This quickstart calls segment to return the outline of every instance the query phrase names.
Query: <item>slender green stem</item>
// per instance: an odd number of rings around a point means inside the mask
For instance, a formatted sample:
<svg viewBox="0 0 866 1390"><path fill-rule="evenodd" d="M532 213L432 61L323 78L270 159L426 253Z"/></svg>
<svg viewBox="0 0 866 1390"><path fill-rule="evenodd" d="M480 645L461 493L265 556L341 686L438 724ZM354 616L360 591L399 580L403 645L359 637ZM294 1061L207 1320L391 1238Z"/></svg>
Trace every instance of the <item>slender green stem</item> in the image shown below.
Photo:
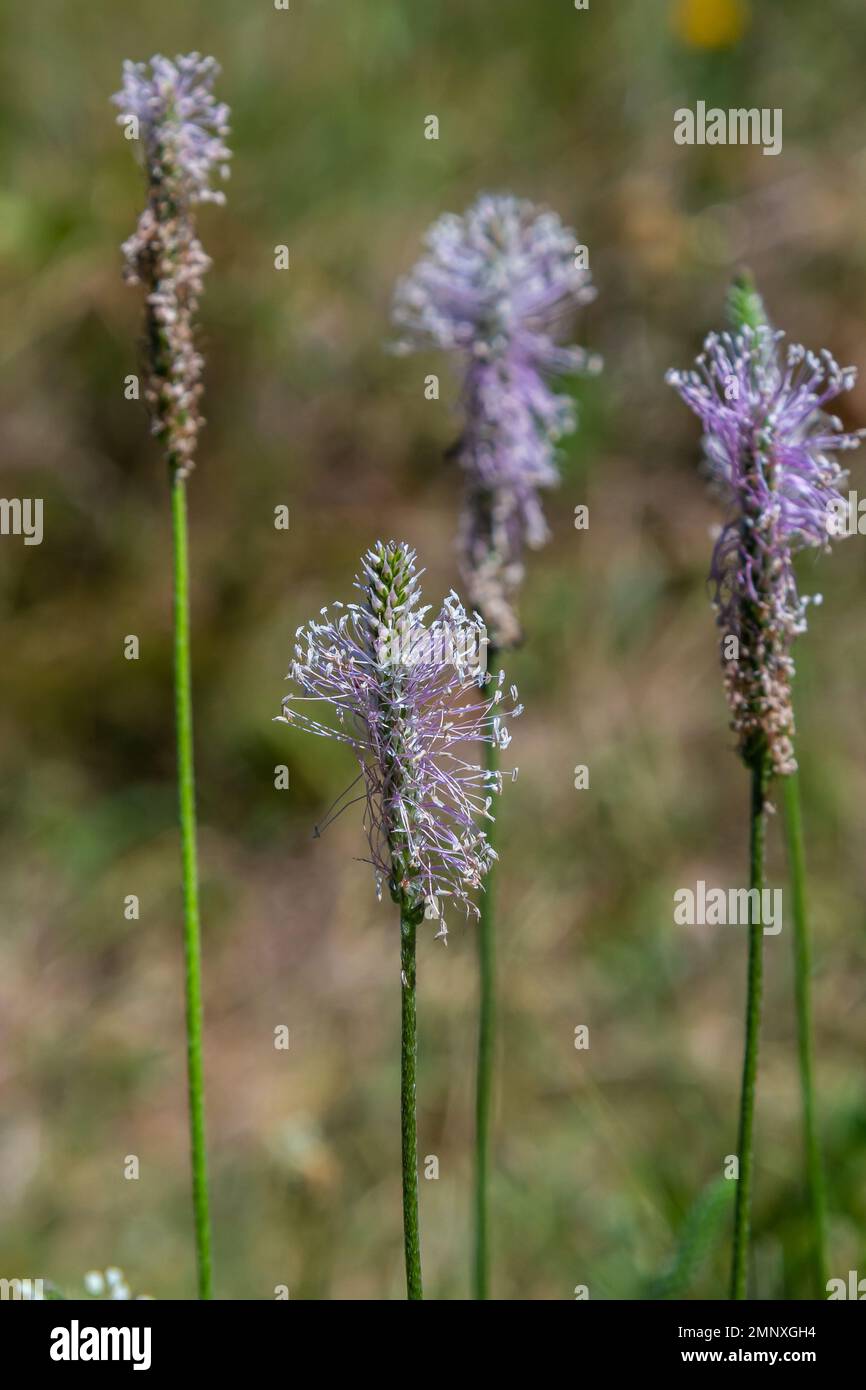
<svg viewBox="0 0 866 1390"><path fill-rule="evenodd" d="M798 1047L807 1184L812 1215L815 1295L822 1298L826 1295L827 1273L826 1248L826 1206L822 1159L818 1136L813 1066L811 983L811 948L805 890L805 859L798 774L784 777L785 821L793 907L795 988L798 1038Z"/></svg>
<svg viewBox="0 0 866 1390"><path fill-rule="evenodd" d="M417 914L402 904L401 909L401 1123L403 1212L407 1294L409 1300L423 1299L420 1255L416 1105L416 946Z"/></svg>
<svg viewBox="0 0 866 1390"><path fill-rule="evenodd" d="M489 1216L488 1189L490 1165L490 1132L495 1021L495 877L496 867L495 862L486 875L479 902L478 941L479 963L479 1004L476 1097L476 1126L474 1212L475 1223L474 1238L473 1290L475 1299L486 1300L489 1296ZM498 771L499 751L495 743L485 743L485 768L490 774ZM493 845L493 825L487 825L487 840Z"/></svg>
<svg viewBox="0 0 866 1390"><path fill-rule="evenodd" d="M763 951L763 925L761 920L760 901L764 878L765 823L765 797L768 778L766 754L755 755L751 771L750 845L750 889L758 892L757 907L750 893L749 940L745 1040L738 1146L739 1170L737 1181L731 1291L731 1299L741 1300L747 1297L748 1257L754 1162L754 1121L762 995Z"/></svg>
<svg viewBox="0 0 866 1390"><path fill-rule="evenodd" d="M174 657L178 780L183 876L186 1020L188 1071L188 1091L194 1216L199 1299L212 1298L211 1246L205 1134L202 1024L201 959L198 892L190 653L186 491L184 478L175 468L171 475L171 489L174 555Z"/></svg>

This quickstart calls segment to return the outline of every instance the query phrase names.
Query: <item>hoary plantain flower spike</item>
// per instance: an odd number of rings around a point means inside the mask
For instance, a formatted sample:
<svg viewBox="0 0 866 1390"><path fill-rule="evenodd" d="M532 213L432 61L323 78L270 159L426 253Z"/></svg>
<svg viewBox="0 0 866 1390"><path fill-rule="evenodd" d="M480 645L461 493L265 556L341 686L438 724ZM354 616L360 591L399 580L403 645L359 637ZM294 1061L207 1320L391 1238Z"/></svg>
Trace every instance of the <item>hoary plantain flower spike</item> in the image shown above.
<svg viewBox="0 0 866 1390"><path fill-rule="evenodd" d="M365 554L356 584L361 601L321 609L320 617L297 630L295 656L289 675L295 687L283 700L281 722L346 743L361 765L359 777L330 810L329 821L347 807L358 780L363 781L364 818L379 895L386 881L393 899L418 915L436 919L444 937L446 900L455 898L468 913L478 914L472 896L495 857L482 825L491 820L492 797L502 791L502 774L486 771L464 756L482 741L506 748L511 740L507 721L522 713L514 686L506 699L502 671L495 681L484 669L486 635L478 615L468 616L455 592L447 597L435 622L425 623L429 608L422 607L415 552L403 543L378 543ZM310 701L332 706L337 724L324 724L303 708Z"/></svg>
<svg viewBox="0 0 866 1390"><path fill-rule="evenodd" d="M148 200L134 234L123 245L127 283L144 285L147 307L145 396L154 432L166 452L171 469L185 477L193 466L198 434L203 423L199 410L203 361L195 346L194 329L203 276L211 264L196 234L194 208L203 201L224 202L224 194L211 186L214 179L227 177L230 152L224 141L228 131L228 106L215 100L211 87L220 70L214 59L194 53L171 60L158 55L146 63L124 63L122 89L111 99L119 108L118 122L138 144L147 180Z"/></svg>
<svg viewBox="0 0 866 1390"><path fill-rule="evenodd" d="M709 474L728 507L728 516L714 548L711 573L727 696L740 752L748 765L765 756L771 772L784 776L796 770L792 697L794 639L806 630L807 605L821 600L799 595L793 558L804 549L827 550L843 500L840 488L847 476L833 454L859 446L863 431L848 432L837 417L825 413L830 401L854 385L856 370L840 368L827 350L816 354L795 343L781 349L784 334L760 323L733 333L710 333L693 371L667 373L667 380L702 421L704 450Z"/></svg>
<svg viewBox="0 0 866 1390"><path fill-rule="evenodd" d="M550 379L560 374L599 371L600 360L576 346L561 346L562 335L575 310L596 297L582 247L557 215L515 197L484 194L461 216L446 214L425 235L425 254L395 289L394 321L401 334L397 349L406 352L435 346L458 354L463 366L464 431L455 451L466 476L460 531L461 566L472 604L485 616L494 645L507 648L520 639L515 597L523 578L525 549L541 547L549 537L539 494L558 482L556 442L576 427L576 414L572 398L553 389Z"/></svg>

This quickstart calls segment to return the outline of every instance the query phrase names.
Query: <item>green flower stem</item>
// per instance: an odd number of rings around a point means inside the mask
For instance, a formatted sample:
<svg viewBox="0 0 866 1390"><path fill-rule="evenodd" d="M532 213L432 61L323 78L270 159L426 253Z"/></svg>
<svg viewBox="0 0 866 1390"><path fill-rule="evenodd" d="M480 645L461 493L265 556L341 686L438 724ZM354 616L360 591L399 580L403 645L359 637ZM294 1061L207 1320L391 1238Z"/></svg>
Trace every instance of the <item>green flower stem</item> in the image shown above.
<svg viewBox="0 0 866 1390"><path fill-rule="evenodd" d="M798 1037L798 1046L807 1184L812 1215L815 1295L822 1298L826 1296L827 1273L826 1250L826 1207L822 1160L817 1130L813 1064L811 985L811 949L805 891L805 860L798 775L784 777L785 822L793 907L795 991Z"/></svg>
<svg viewBox="0 0 866 1390"><path fill-rule="evenodd" d="M420 1253L416 1102L416 939L418 912L402 901L401 908L401 1118L403 1214L407 1293L408 1300L423 1299Z"/></svg>
<svg viewBox="0 0 866 1390"><path fill-rule="evenodd" d="M763 959L763 928L760 910L755 911L754 900L750 897L749 941L745 1039L738 1145L739 1171L737 1180L731 1289L731 1299L742 1300L747 1297L748 1258L754 1163L754 1121L762 995ZM766 819L765 798L768 776L766 753L761 752L755 756L751 769L750 847L750 889L762 893L764 878L764 858Z"/></svg>
<svg viewBox="0 0 866 1390"><path fill-rule="evenodd" d="M199 1299L212 1299L211 1245L205 1133L202 1022L201 959L198 892L190 653L186 486L184 477L173 467L171 474L171 489L174 561L174 658L178 783L183 875L186 1016L188 1072L188 1092L194 1216Z"/></svg>
<svg viewBox="0 0 866 1390"><path fill-rule="evenodd" d="M479 903L479 918L477 926L479 959L479 1009L476 1096L476 1133L474 1211L475 1224L474 1239L473 1291L476 1300L486 1300L489 1296L489 1222L488 1187L490 1164L490 1130L495 1019L495 947L494 934L496 866L495 862L486 875ZM485 770L491 773L498 771L499 751L496 743L485 743ZM494 823L488 825L487 836L492 848Z"/></svg>
<svg viewBox="0 0 866 1390"><path fill-rule="evenodd" d="M826 1204L821 1154L817 1131L813 1068L811 989L811 952L805 893L805 861L798 777L796 773L783 778L786 832L793 904L795 984L800 1080L801 1087L807 1183L813 1221L813 1245L816 1294L823 1298L826 1293L827 1274L826 1251ZM744 271L734 282L729 293L728 310L735 330L747 326L755 329L768 324L766 310L750 274Z"/></svg>

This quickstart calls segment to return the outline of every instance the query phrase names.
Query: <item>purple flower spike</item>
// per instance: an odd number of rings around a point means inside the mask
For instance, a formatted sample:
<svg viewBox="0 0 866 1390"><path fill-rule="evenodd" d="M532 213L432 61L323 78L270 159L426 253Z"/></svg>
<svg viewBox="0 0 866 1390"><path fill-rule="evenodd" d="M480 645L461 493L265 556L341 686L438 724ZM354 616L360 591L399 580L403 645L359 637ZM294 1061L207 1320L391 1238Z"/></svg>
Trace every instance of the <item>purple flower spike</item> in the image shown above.
<svg viewBox="0 0 866 1390"><path fill-rule="evenodd" d="M582 267L576 235L556 215L512 196L482 195L463 217L447 213L432 226L425 237L426 253L395 291L394 321L403 334L397 348L405 352L434 346L461 354L465 365L463 397L466 425L456 451L466 476L466 496L461 528L462 564L472 603L485 615L497 647L513 645L521 636L513 602L523 575L523 550L543 546L549 535L538 493L557 483L556 443L577 424L572 400L550 388L549 379L555 374L599 371L601 361L575 346L561 346L560 337L575 309L596 297L588 269Z"/></svg>
<svg viewBox="0 0 866 1390"><path fill-rule="evenodd" d="M230 152L223 141L228 132L228 107L215 101L211 88L220 69L214 60L195 53L170 60L157 55L147 63L124 63L122 89L111 100L121 109L117 119L139 146L147 175L148 201L134 233L123 245L126 281L144 286L147 293L146 374L144 394L155 434L165 449L172 472L184 478L192 469L202 419L199 408L203 362L194 342L195 318L209 260L195 232L194 206L205 201L224 202L224 195L210 187L213 176L227 177Z"/></svg>
<svg viewBox="0 0 866 1390"><path fill-rule="evenodd" d="M848 476L832 455L858 446L863 432L845 432L840 419L826 413L828 403L855 384L856 369L841 369L826 350L817 355L794 343L779 351L784 334L765 326L709 336L692 372L669 371L667 380L702 421L707 469L729 508L729 517L716 542L711 569L728 698L741 754L749 764L765 752L775 773L785 775L796 771L791 683L795 672L791 652L794 638L806 630L806 611L809 601L798 592L792 559L803 549L827 550L842 499L839 488Z"/></svg>
<svg viewBox="0 0 866 1390"><path fill-rule="evenodd" d="M214 59L194 53L179 56L173 61L156 54L149 63L126 61L123 66L123 88L111 99L119 109L118 124L125 126L133 116L139 124L138 137L151 178L171 179L176 197L191 204L206 201L225 202L225 194L210 187L213 177L228 178L231 153L224 141L229 132L229 108L215 99L211 88L221 69Z"/></svg>
<svg viewBox="0 0 866 1390"><path fill-rule="evenodd" d="M503 672L495 682L482 670L486 636L478 618L468 616L455 593L449 594L437 619L426 625L414 553L404 544L380 542L365 554L356 584L362 601L322 609L322 619L299 628L290 676L297 689L284 698L280 721L347 744L358 758L365 789L365 825L379 894L385 880L393 897L438 922L440 936L445 936L444 901L452 897L477 916L472 894L496 857L480 824L491 816L492 796L502 790L501 774L487 772L464 756L470 746L484 741L506 748L511 740L506 721L522 713L513 686L506 711ZM309 701L326 702L337 714L337 727L322 724L302 708ZM354 783L331 810L330 820L350 803Z"/></svg>

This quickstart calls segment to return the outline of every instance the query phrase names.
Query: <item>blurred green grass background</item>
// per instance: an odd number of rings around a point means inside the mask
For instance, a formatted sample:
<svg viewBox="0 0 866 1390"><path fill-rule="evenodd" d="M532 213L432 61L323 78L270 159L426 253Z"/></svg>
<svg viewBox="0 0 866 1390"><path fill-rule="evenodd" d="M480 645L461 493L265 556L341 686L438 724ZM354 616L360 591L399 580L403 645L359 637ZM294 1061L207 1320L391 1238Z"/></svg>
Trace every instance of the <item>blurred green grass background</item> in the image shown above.
<svg viewBox="0 0 866 1390"><path fill-rule="evenodd" d="M141 296L121 284L119 249L142 205L142 180L109 107L123 59L200 49L221 61L236 150L227 208L203 210L200 233L214 262L201 312L208 422L190 492L197 753L203 894L209 1132L218 1295L233 1298L380 1298L401 1298L398 1096L399 967L394 913L376 902L358 823L347 815L315 842L311 827L354 773L340 750L274 726L296 627L324 603L347 596L360 553L378 536L405 538L420 550L429 602L453 585L458 478L442 455L457 431L456 382L441 357L396 359L384 351L393 278L411 265L428 222L490 188L550 203L588 245L599 297L578 331L607 361L602 378L578 386L582 428L564 450L562 487L547 500L554 541L531 562L522 609L530 640L506 664L528 706L511 749L521 775L501 804L500 1006L493 1195L497 1298L644 1297L670 1269L681 1229L735 1147L746 942L742 931L673 926L676 887L745 882L747 778L731 750L705 579L716 512L697 470L697 426L662 380L668 365L686 365L720 315L731 272L748 262L776 321L798 339L866 367L866 132L862 74L866 25L860 0L618 0L577 13L569 0L410 3L296 0L286 14L267 3L56 3L5 10L2 20L0 270L4 495L45 498L45 543L0 542L0 639L5 659L0 721L0 1272L78 1287L84 1269L120 1263L134 1288L163 1298L193 1295L186 1131L179 862L174 809L168 493L141 406L123 399L123 376L138 369ZM815 940L817 1072L830 1195L832 1275L864 1267L866 779L862 729L866 675L866 543L860 536L803 569L804 588L826 595L798 652L799 733ZM440 1179L421 1183L427 1296L467 1297L476 983L473 929L454 921L447 949L429 935L420 948L419 1152L439 1156ZM759 1297L809 1296L789 931L767 941L767 989L758 1114L754 1286ZM673 111L696 103L784 108L784 152L674 146ZM716 1298L727 1290L729 1212L709 1201L720 1236L678 1293ZM866 384L842 403L848 425L866 422ZM771 825L771 884L785 883L778 824ZM424 401L425 372L442 375L442 401ZM590 505L589 532L572 529L574 505ZM275 244L290 246L291 271L273 270ZM274 790L274 765L290 765L291 791ZM291 531L274 531L273 507L291 507ZM572 788L577 763L590 764L590 790ZM141 660L123 660L127 633L140 636ZM590 1051L574 1050L576 1025L590 1026ZM440 116L439 142L422 138L429 113ZM129 893L141 897L140 921L123 918ZM278 1024L292 1031L288 1053L272 1046ZM128 1154L140 1158L140 1180L122 1176Z"/></svg>

